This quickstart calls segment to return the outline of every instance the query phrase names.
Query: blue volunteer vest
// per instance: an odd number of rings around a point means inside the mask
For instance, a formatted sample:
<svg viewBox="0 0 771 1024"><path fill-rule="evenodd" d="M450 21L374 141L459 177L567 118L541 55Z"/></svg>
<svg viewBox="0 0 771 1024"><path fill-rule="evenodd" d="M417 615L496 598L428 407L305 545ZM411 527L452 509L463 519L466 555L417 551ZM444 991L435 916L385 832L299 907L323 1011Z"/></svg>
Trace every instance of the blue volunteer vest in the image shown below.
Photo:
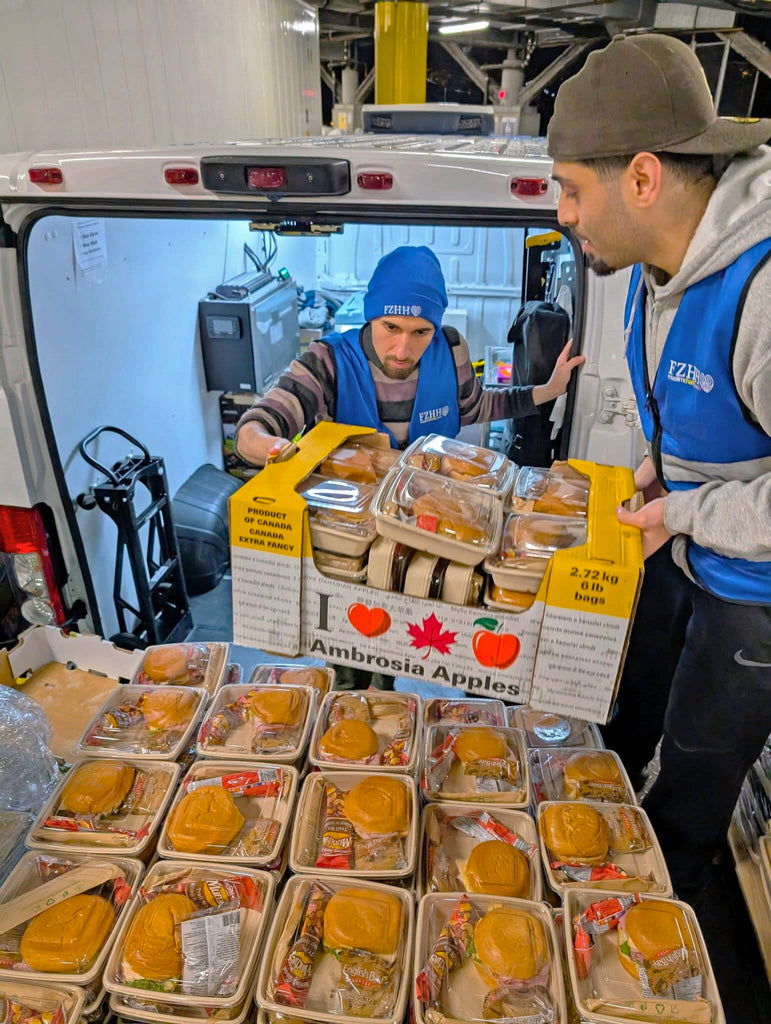
<svg viewBox="0 0 771 1024"><path fill-rule="evenodd" d="M746 291L756 272L771 254L771 239L766 239L739 256L732 264L686 289L667 337L655 378L651 386L644 343L646 292L639 264L633 271L626 303L627 359L643 428L659 478L669 491L694 489L704 480L671 480L666 469L667 457L694 463L735 463L771 457L771 439L753 419L737 392L732 371L733 347ZM757 604L771 604L771 562L727 557L689 540L687 554L693 576L705 590L727 601Z"/></svg>
<svg viewBox="0 0 771 1024"><path fill-rule="evenodd" d="M430 433L435 433L454 438L460 430L460 416L457 377L453 355L443 331L439 328L420 359L417 389L409 427L408 442ZM353 329L342 334L334 332L323 339L332 349L335 358L337 396L335 417L338 422L373 428L390 435L392 449L399 447L395 437L379 418L374 382L369 362L360 343L358 330Z"/></svg>

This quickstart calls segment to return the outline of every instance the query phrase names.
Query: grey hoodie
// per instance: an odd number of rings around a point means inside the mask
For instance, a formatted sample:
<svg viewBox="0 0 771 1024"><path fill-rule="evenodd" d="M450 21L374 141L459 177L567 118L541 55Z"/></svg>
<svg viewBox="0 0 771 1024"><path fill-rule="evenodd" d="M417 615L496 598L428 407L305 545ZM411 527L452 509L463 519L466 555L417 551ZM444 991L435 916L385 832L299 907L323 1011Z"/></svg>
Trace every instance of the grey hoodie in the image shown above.
<svg viewBox="0 0 771 1024"><path fill-rule="evenodd" d="M651 380L658 368L665 341L686 288L732 263L740 254L771 235L771 148L765 146L734 158L717 185L688 248L678 274L661 284L661 272L648 266L643 267L647 296L645 341ZM742 464L710 464L710 478L693 490L670 492L665 499L664 525L671 534L684 536L675 542L674 558L686 572L685 536L721 554L752 560L771 560L771 458L753 461L751 470L742 472ZM771 436L771 260L756 275L748 291L737 337L733 362L734 378L739 395L763 430Z"/></svg>

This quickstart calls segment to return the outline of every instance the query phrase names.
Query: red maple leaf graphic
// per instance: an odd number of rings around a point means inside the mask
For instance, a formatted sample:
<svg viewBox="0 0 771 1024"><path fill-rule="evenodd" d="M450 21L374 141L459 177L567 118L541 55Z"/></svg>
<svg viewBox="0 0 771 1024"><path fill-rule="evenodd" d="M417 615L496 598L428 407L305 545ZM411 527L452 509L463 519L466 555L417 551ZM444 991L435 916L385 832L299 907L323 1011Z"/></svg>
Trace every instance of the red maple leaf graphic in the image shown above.
<svg viewBox="0 0 771 1024"><path fill-rule="evenodd" d="M407 631L412 638L410 646L420 650L425 647L426 651L421 658L426 659L433 649L444 655L449 654L450 647L455 643L457 632L443 631L443 623L437 619L433 612L429 617L423 619L423 625L413 624L407 624Z"/></svg>

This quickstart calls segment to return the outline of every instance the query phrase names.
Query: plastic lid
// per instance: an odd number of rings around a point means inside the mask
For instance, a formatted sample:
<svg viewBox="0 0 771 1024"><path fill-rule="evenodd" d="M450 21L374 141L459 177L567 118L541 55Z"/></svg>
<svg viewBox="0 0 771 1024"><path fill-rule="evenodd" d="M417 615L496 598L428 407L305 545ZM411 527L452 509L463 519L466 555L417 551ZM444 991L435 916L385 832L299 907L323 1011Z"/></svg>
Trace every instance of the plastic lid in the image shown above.
<svg viewBox="0 0 771 1024"><path fill-rule="evenodd" d="M516 564L522 566L522 558L535 559L550 559L556 551L585 544L587 537L585 520L535 514L520 514L516 513L509 516L504 528L503 540L498 559L504 565Z"/></svg>
<svg viewBox="0 0 771 1024"><path fill-rule="evenodd" d="M514 467L508 458L501 453L438 435L432 434L418 440L405 452L402 460L404 464L458 481L472 484L501 493L510 485Z"/></svg>

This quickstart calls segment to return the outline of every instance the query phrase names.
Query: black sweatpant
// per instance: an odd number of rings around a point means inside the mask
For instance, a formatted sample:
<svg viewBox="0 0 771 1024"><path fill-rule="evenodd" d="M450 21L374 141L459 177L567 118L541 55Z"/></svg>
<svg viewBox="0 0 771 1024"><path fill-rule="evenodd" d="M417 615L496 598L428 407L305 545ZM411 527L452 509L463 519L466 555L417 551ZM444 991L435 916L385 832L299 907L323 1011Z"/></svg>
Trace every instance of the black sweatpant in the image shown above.
<svg viewBox="0 0 771 1024"><path fill-rule="evenodd" d="M636 785L661 736L661 773L643 802L662 845L677 890L684 894L698 887L715 848L723 843L743 779L771 732L771 608L734 604L714 597L691 582L671 559L671 542L645 561L645 575L618 697L616 716L602 731L607 746L619 753Z"/></svg>

